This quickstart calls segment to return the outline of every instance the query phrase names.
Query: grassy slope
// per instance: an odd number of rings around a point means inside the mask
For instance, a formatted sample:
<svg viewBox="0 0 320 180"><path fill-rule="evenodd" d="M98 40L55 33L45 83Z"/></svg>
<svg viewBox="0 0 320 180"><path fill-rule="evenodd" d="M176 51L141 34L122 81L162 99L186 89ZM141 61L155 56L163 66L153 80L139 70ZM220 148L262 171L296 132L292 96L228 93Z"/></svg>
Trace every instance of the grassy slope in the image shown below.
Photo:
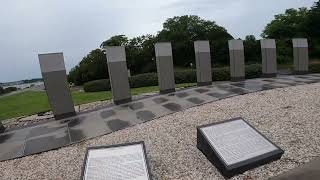
<svg viewBox="0 0 320 180"><path fill-rule="evenodd" d="M2 120L21 116L34 114L40 112L47 111L50 109L48 103L47 97L45 92L35 91L27 91L20 93L9 96L4 97L0 97L0 121ZM111 99L112 97L111 91L96 92L90 93L83 92L77 91L73 91L72 94L73 100L76 105L92 102ZM143 93L151 92L155 92L159 90L158 86L147 87L137 88L131 89L132 94L135 95ZM177 87L181 87L194 86L196 83L188 83L184 84L178 84Z"/></svg>

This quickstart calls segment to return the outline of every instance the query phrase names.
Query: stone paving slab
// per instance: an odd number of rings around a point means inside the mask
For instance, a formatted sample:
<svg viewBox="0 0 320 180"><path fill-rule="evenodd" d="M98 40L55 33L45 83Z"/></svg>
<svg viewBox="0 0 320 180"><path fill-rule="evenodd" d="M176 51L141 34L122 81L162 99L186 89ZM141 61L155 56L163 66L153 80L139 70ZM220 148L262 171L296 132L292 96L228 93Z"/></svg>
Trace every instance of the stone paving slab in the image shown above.
<svg viewBox="0 0 320 180"><path fill-rule="evenodd" d="M52 121L14 130L8 130L4 133L0 135L0 161L21 157L54 149L91 138L103 135L145 122L179 111L206 103L234 96L260 91L291 86L320 82L320 74L310 74L306 75L293 75L291 76L283 75L273 78L266 78L250 79L238 82L215 82L211 85L207 86L189 88L165 95L158 95L136 100L127 104L116 106L108 106L88 112L78 114L77 116L56 121Z"/></svg>

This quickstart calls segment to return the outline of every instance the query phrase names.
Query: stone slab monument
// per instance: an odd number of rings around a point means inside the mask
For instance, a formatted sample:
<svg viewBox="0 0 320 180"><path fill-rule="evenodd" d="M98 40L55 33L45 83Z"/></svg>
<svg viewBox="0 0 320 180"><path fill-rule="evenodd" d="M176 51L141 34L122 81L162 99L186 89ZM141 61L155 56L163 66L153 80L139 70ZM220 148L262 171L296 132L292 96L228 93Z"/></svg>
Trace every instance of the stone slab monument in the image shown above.
<svg viewBox="0 0 320 180"><path fill-rule="evenodd" d="M156 60L158 77L160 92L160 94L164 94L168 93L175 92L175 85L174 72L173 63L172 50L171 43L169 42L161 42L155 44L155 48Z"/></svg>
<svg viewBox="0 0 320 180"><path fill-rule="evenodd" d="M245 78L245 62L243 41L241 40L229 40L228 43L229 47L230 63L230 76L232 81L237 81L244 80Z"/></svg>
<svg viewBox="0 0 320 180"><path fill-rule="evenodd" d="M264 39L260 40L261 45L262 63L262 72L264 77L275 77L277 73L277 60L276 47L276 43L274 39Z"/></svg>
<svg viewBox="0 0 320 180"><path fill-rule="evenodd" d="M306 38L297 38L292 40L293 44L293 48L294 64L294 70L296 74L304 74L308 73L309 58L308 49L308 42Z"/></svg>
<svg viewBox="0 0 320 180"><path fill-rule="evenodd" d="M63 53L51 53L49 54L39 54L38 56L43 79L50 106L53 112L55 120L58 120L63 118L70 117L76 115L73 102L68 83L64 61Z"/></svg>
<svg viewBox="0 0 320 180"><path fill-rule="evenodd" d="M128 73L126 60L125 47L123 46L107 46L103 48L105 48L106 52L107 61L109 76L111 87L113 98L114 104L118 105L121 104L129 102L132 100L131 94L128 77Z"/></svg>
<svg viewBox="0 0 320 180"><path fill-rule="evenodd" d="M198 86L202 86L211 85L212 83L212 78L211 61L210 48L209 41L196 41L194 42L195 56L196 61L197 77L197 84Z"/></svg>

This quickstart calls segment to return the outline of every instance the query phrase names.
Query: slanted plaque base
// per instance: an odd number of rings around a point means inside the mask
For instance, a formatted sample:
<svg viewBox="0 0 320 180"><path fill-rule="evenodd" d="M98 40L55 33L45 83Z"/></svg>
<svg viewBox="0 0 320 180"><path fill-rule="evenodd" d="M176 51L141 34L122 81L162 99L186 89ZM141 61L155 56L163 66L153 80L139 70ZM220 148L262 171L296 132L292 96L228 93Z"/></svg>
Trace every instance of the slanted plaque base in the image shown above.
<svg viewBox="0 0 320 180"><path fill-rule="evenodd" d="M221 172L224 177L229 178L233 176L244 172L248 170L270 162L281 158L284 151L274 144L241 118L237 118L198 127L197 128L197 147L217 169Z"/></svg>
<svg viewBox="0 0 320 180"><path fill-rule="evenodd" d="M76 115L76 114L75 110L74 112L64 113L65 114L54 115L55 120L58 120L66 118L72 117Z"/></svg>
<svg viewBox="0 0 320 180"><path fill-rule="evenodd" d="M132 101L132 100L131 96L130 98L119 100L115 100L113 101L115 105L118 105L127 103Z"/></svg>
<svg viewBox="0 0 320 180"><path fill-rule="evenodd" d="M5 128L1 122L0 123L0 133L3 133L5 130Z"/></svg>
<svg viewBox="0 0 320 180"><path fill-rule="evenodd" d="M160 90L160 94L166 94L170 93L175 92L175 89L168 89L166 90Z"/></svg>
<svg viewBox="0 0 320 180"><path fill-rule="evenodd" d="M243 77L230 77L231 81L238 82L236 81L241 81L245 80L245 79L244 75Z"/></svg>
<svg viewBox="0 0 320 180"><path fill-rule="evenodd" d="M197 86L205 86L212 85L212 82L197 82Z"/></svg>
<svg viewBox="0 0 320 180"><path fill-rule="evenodd" d="M304 75L309 73L309 71L294 71L294 74L299 75Z"/></svg>
<svg viewBox="0 0 320 180"><path fill-rule="evenodd" d="M277 74L275 73L263 73L262 76L264 78L272 78L277 76Z"/></svg>

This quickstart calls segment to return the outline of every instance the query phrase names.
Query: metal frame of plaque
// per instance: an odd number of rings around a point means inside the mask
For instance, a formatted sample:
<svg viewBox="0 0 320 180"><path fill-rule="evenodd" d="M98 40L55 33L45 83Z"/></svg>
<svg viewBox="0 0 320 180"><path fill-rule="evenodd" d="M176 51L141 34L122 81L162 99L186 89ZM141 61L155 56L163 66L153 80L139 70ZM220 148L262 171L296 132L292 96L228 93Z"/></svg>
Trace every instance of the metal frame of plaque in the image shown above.
<svg viewBox="0 0 320 180"><path fill-rule="evenodd" d="M87 180L85 177L86 170L89 153L90 150L95 150L104 149L107 151L113 149L117 149L117 148L133 146L137 145L141 145L142 147L143 154L145 166L146 168L148 179L148 180L152 180L152 178L149 164L146 153L145 143L142 141L138 142L128 143L112 145L104 146L88 147L86 150L86 152L83 165L82 167L81 176L80 180Z"/></svg>
<svg viewBox="0 0 320 180"><path fill-rule="evenodd" d="M242 118L238 117L233 119L226 120L219 122L205 125L197 127L197 147L217 169L221 172L223 176L229 178L237 174L240 174L248 170L281 158L281 157L284 152L283 150L269 140L262 134ZM263 152L251 152L251 154L247 153L247 157L238 155L238 158L234 152L222 151L227 147L218 147L217 145L213 145L213 142L217 144L220 143L229 143L223 140L219 142L215 142L209 139L207 134L202 129L216 126L237 121L239 120L241 121L250 129L246 130L255 134L261 144L259 145L264 145L264 149L259 149ZM213 131L220 135L221 132L217 131ZM232 147L232 151L237 148ZM244 152L246 150L241 148ZM233 131L230 128L229 131ZM233 160L232 157L236 157ZM223 128L228 128L227 126ZM266 150L269 148L269 151ZM263 140L263 142L260 141ZM257 146L257 144L254 145ZM249 149L252 150L252 148ZM228 154L228 156L225 155Z"/></svg>

